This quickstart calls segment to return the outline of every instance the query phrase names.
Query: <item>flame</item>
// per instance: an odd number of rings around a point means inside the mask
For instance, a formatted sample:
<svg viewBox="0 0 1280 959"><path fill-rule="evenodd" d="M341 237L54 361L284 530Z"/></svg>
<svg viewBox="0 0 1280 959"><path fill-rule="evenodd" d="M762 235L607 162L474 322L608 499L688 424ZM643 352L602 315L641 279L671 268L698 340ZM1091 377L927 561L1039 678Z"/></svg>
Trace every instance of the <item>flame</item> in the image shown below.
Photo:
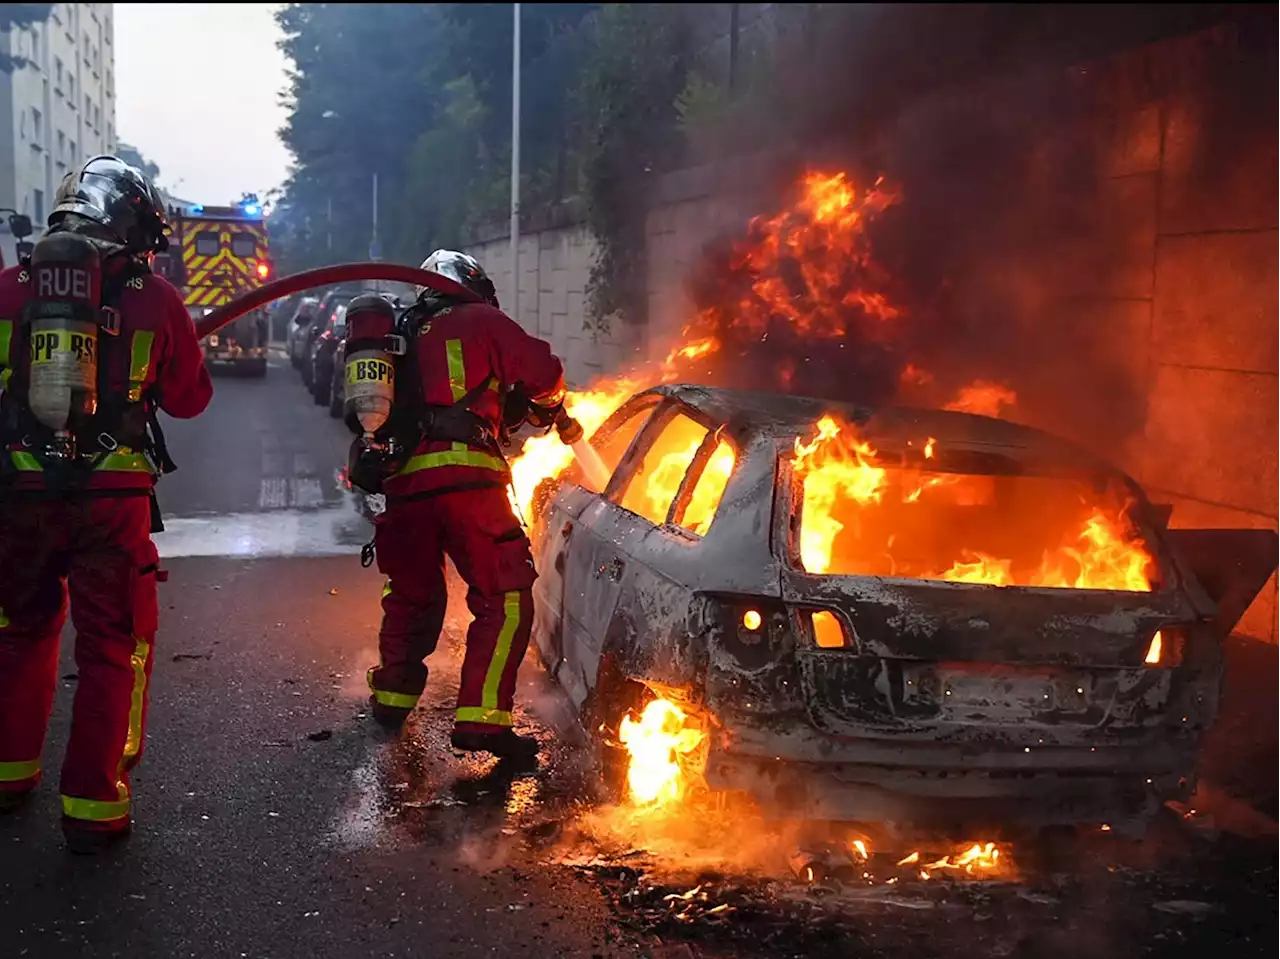
<svg viewBox="0 0 1280 959"><path fill-rule="evenodd" d="M1157 631L1154 636L1151 642L1144 660L1145 664L1150 665L1156 665L1160 664L1162 656L1163 638L1161 632Z"/></svg>
<svg viewBox="0 0 1280 959"><path fill-rule="evenodd" d="M800 543L801 560L808 572L822 572L829 569L834 542L844 525L833 516L838 499L843 497L859 503L880 501L886 480L886 470L873 466L869 461L875 451L867 444L851 438L836 442L842 435L849 436L832 416L824 416L817 422L815 439L805 444L797 436L794 446L794 463L797 474L803 477L803 513L805 520Z"/></svg>
<svg viewBox="0 0 1280 959"><path fill-rule="evenodd" d="M839 556L841 564L851 559L853 568L866 575L912 575L918 578L1001 586L1022 586L1150 592L1155 563L1123 507L1113 510L1094 505L1059 545L1044 550L1038 566L1029 570L1017 570L1013 558L991 555L973 548L962 548L950 566L937 570L910 570L893 557L898 535L887 536L883 555ZM880 520L874 508L883 503L890 480L888 469L878 466L877 451L857 434L856 429L828 415L817 420L812 440L794 439L793 472L802 484L802 525L799 537L800 559L807 573L832 573L836 540L851 522ZM983 494L983 477L958 474L936 474L917 481L908 492L904 475L902 505L915 510L928 489L956 486L954 503L971 504ZM924 449L929 460L936 458L936 440L930 437ZM895 523L911 522L910 514L888 514ZM888 569L865 570L867 563L879 563Z"/></svg>
<svg viewBox="0 0 1280 959"><path fill-rule="evenodd" d="M553 431L545 435L531 437L526 440L518 456L511 461L512 489L510 496L518 516L531 516L534 492L544 480L558 476L574 462L573 452ZM639 381L631 377L622 377L596 384L584 391L567 393L565 402L566 410L581 426L588 437L639 387Z"/></svg>
<svg viewBox="0 0 1280 959"><path fill-rule="evenodd" d="M1017 394L1003 385L985 381L976 381L961 389L955 398L945 405L943 409L998 418L1005 407L1011 407L1017 404Z"/></svg>
<svg viewBox="0 0 1280 959"><path fill-rule="evenodd" d="M656 698L646 706L637 722L629 714L622 719L619 729L619 739L629 754L628 783L631 801L640 806L661 806L677 801L683 796L686 788L680 761L699 747L706 735L702 730L688 725L686 713L672 702Z"/></svg>

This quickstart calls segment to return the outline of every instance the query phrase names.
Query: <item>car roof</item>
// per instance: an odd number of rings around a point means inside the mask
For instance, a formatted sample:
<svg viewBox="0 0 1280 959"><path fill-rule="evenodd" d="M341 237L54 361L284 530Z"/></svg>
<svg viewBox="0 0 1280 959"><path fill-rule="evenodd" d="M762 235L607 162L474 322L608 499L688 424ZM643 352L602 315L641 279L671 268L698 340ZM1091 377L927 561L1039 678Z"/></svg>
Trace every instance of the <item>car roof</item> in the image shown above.
<svg viewBox="0 0 1280 959"><path fill-rule="evenodd" d="M666 384L644 392L669 396L686 404L716 422L738 430L788 439L811 432L814 423L825 414L834 414L859 426L872 444L882 448L917 443L930 437L948 448L1002 454L1014 460L1044 464L1059 464L1073 470L1124 475L1117 467L1069 441L1036 428L986 416L945 410L892 406L874 408L811 397L767 393L688 384Z"/></svg>

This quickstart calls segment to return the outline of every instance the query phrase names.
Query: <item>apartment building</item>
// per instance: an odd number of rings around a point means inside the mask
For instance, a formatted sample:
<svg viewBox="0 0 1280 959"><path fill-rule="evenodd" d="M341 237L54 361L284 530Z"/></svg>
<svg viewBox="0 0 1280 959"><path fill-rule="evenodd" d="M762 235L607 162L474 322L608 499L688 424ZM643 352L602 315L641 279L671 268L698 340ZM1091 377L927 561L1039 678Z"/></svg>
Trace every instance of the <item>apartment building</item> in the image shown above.
<svg viewBox="0 0 1280 959"><path fill-rule="evenodd" d="M7 74L0 71L0 207L30 215L38 232L43 227L53 196L66 173L93 155L112 152L116 144L113 3L55 3L47 21L0 34L0 49L26 62ZM8 264L13 261L13 239L0 215L0 247Z"/></svg>

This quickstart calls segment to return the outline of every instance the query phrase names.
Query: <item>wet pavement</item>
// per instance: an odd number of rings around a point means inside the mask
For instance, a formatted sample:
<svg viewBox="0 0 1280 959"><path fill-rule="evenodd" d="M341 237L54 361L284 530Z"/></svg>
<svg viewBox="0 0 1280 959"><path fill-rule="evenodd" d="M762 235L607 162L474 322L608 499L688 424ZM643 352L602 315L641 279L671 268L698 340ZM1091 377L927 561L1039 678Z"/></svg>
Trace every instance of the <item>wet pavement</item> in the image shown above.
<svg viewBox="0 0 1280 959"><path fill-rule="evenodd" d="M146 759L135 776L137 830L127 847L99 859L73 859L60 846L55 778L48 779L29 808L0 821L0 957L375 957L416 956L929 957L1199 956L1220 948L1237 957L1275 954L1275 821L1226 796L1215 801L1216 822L1166 817L1147 843L1132 845L1102 836L1053 848L1018 849L1017 871L988 881L921 875L879 850L851 873L810 884L790 876L787 844L764 824L720 811L659 825L592 806L592 776L575 747L558 740L532 713L546 700L532 657L522 671L519 723L545 743L541 768L523 777L449 750L447 740L465 617L456 613L447 625L424 701L400 735L382 733L368 719L364 670L375 660L380 578L358 562L370 528L337 478L350 435L307 397L292 370L277 360L265 381L218 378L214 408L198 422L171 424L168 440L181 470L161 483L167 530L157 537L166 568ZM55 772L65 738L75 674L67 641L45 766Z"/></svg>

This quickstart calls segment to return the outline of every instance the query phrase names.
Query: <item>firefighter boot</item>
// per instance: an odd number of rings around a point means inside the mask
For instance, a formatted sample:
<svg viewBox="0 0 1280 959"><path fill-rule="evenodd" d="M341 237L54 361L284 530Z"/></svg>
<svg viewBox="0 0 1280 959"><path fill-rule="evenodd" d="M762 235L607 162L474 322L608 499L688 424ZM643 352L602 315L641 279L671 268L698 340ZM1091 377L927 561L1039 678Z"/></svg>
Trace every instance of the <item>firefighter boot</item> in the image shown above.
<svg viewBox="0 0 1280 959"><path fill-rule="evenodd" d="M131 835L131 824L127 823L122 827L107 829L95 828L84 824L79 821L64 818L62 825L64 837L68 851L76 855L96 855L107 851L125 841Z"/></svg>
<svg viewBox="0 0 1280 959"><path fill-rule="evenodd" d="M371 713L374 719L382 728L389 730L399 730L403 725L412 711L412 709L391 706L378 702L376 696L370 696Z"/></svg>
<svg viewBox="0 0 1280 959"><path fill-rule="evenodd" d="M509 760L521 764L530 764L535 762L539 749L538 741L532 737L519 735L510 728L505 728L498 732L491 733L472 730L453 730L450 741L453 748L465 752L488 752L500 759Z"/></svg>
<svg viewBox="0 0 1280 959"><path fill-rule="evenodd" d="M0 791L0 816L15 813L24 806L34 790L27 789L18 791Z"/></svg>

